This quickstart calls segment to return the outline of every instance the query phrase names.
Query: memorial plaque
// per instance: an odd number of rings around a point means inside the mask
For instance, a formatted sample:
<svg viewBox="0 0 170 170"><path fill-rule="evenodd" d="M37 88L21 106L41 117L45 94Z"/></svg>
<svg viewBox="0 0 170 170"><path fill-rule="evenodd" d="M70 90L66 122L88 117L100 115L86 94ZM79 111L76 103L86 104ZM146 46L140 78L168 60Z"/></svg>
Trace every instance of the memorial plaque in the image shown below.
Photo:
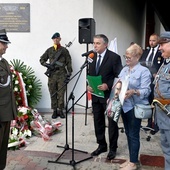
<svg viewBox="0 0 170 170"><path fill-rule="evenodd" d="M0 3L0 29L6 29L7 32L30 32L30 4L26 3Z"/></svg>

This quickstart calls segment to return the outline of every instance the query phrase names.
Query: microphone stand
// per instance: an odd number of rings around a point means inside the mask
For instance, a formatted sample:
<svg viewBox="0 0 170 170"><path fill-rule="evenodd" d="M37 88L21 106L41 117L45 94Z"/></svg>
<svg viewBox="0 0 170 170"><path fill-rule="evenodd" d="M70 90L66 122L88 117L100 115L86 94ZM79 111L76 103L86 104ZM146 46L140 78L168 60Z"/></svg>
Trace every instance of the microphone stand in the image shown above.
<svg viewBox="0 0 170 170"><path fill-rule="evenodd" d="M87 81L86 83L86 92L85 90L86 97L86 101L85 114L85 125L87 125L87 109L89 108L88 105L88 96L87 85ZM86 68L86 77L88 73L88 65ZM86 57L86 63L88 61L88 57ZM87 52L88 50L88 43L87 45Z"/></svg>
<svg viewBox="0 0 170 170"><path fill-rule="evenodd" d="M47 161L50 163L56 163L68 165L72 165L75 169L75 165L79 163L87 160L92 158L94 157L90 156L86 158L79 161L75 161L74 155L74 151L78 151L83 153L88 154L88 152L80 150L74 149L74 117L75 113L74 110L74 106L81 98L86 92L84 92L84 93L75 103L74 101L75 97L74 94L74 90L77 84L81 74L84 68L87 67L88 63L88 61L85 61L85 62L81 67L79 71L68 81L65 84L68 84L70 80L71 81L77 74L79 74L74 86L71 92L67 102L66 105L66 143L64 147L62 146L58 146L57 144L57 147L61 147L65 149L64 150L55 161ZM72 148L69 148L68 142L67 131L67 116L68 112L72 109ZM59 160L64 153L68 150L70 149L72 152L72 158L68 163L66 162L60 162ZM68 109L68 104L71 99L72 101L72 105L70 109ZM52 95L56 95L54 94L58 92L56 92ZM62 86L64 87L66 85Z"/></svg>
<svg viewBox="0 0 170 170"><path fill-rule="evenodd" d="M88 94L87 93L89 92L87 91L87 86L86 86L86 89L85 92L82 95L81 97L84 96L86 94L86 105L84 106L80 104L77 104L77 102L76 103L77 105L81 106L81 107L85 107L85 125L87 125L87 110L89 107L88 107ZM88 49L88 43L86 45L87 45L86 47L86 50L87 52L90 50ZM86 63L88 63L88 55L86 55ZM88 72L88 66L86 67L86 77ZM87 85L87 83L86 84ZM88 65L88 64L87 64Z"/></svg>

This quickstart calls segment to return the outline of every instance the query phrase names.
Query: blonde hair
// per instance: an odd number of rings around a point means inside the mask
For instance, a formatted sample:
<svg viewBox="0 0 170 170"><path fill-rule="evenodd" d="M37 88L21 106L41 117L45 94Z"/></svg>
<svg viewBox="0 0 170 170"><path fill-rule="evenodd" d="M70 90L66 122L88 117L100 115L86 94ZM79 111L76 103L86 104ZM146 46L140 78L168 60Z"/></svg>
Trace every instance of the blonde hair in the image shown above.
<svg viewBox="0 0 170 170"><path fill-rule="evenodd" d="M133 56L138 57L140 58L143 52L142 48L137 44L135 43L131 45L126 49L126 54L129 54Z"/></svg>

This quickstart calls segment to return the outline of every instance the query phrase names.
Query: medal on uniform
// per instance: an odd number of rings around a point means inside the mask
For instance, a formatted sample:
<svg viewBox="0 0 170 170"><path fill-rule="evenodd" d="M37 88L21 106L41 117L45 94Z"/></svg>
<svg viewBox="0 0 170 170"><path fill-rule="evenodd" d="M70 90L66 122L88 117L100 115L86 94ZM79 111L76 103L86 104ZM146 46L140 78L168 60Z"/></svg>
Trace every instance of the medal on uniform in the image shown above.
<svg viewBox="0 0 170 170"><path fill-rule="evenodd" d="M161 58L162 57L158 57L157 61L158 59L158 64L160 64Z"/></svg>

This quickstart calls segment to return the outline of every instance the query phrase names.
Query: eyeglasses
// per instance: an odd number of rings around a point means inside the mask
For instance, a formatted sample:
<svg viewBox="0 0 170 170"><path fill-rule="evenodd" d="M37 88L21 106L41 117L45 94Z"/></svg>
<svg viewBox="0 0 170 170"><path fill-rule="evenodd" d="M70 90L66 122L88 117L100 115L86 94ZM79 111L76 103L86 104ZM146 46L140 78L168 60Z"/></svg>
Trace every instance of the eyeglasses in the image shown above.
<svg viewBox="0 0 170 170"><path fill-rule="evenodd" d="M132 57L129 57L125 55L122 56L125 58L125 59L130 61L131 59L132 61Z"/></svg>

